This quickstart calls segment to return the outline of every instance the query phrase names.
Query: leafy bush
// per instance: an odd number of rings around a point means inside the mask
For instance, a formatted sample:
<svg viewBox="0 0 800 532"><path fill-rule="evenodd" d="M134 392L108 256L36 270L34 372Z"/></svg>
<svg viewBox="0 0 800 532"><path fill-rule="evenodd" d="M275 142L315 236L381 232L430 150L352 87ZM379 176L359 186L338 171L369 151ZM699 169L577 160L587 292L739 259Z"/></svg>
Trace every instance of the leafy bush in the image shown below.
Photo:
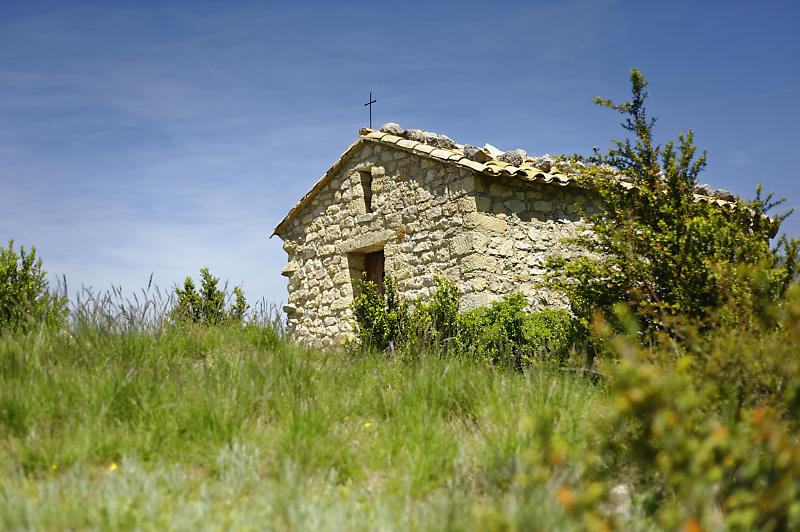
<svg viewBox="0 0 800 532"><path fill-rule="evenodd" d="M580 446L567 445L558 433L558 421L548 409L533 410L519 421L531 442L518 453L518 462L508 492L516 496L520 508L514 520L498 522L497 528L524 528L524 516L534 514L548 498L560 505L569 522L587 529L613 530L649 529L672 530L794 530L800 526L800 447L796 436L799 419L800 365L794 346L800 338L800 287L792 285L776 325L767 331L744 327L711 335L697 333L697 328L683 323L671 324L683 340L679 342L664 335L652 345L641 345L635 316L621 304L616 321L628 327L624 334L614 334L608 324L600 322L595 326L613 355L602 362L599 372L606 395L581 427L589 439Z"/></svg>
<svg viewBox="0 0 800 532"><path fill-rule="evenodd" d="M550 261L550 279L569 296L573 313L587 322L597 310L610 317L617 301L631 304L646 330L663 328L668 316L681 315L701 322L730 301L740 305L747 301L752 287L747 279L737 274L744 267L753 276L757 270L766 283L761 292L768 302L779 299L797 273L797 242L783 239L774 251L767 244L786 215L770 219L764 213L781 202L771 202L771 195L761 199L759 188L753 201L733 200L723 207L694 200L698 174L706 167L705 153L697 159L692 130L661 147L653 139L654 119L648 117L645 106L647 84L639 70L631 71L632 100L619 104L595 97L595 103L615 110L626 116L623 127L634 136L634 140L615 141L605 156L598 151L584 163L579 182L599 204L600 213L590 217L592 228L575 241L593 254L573 260L557 259ZM715 318L737 319L737 315L715 314Z"/></svg>
<svg viewBox="0 0 800 532"><path fill-rule="evenodd" d="M526 304L525 297L521 294L514 294L492 303L491 307L483 307L464 313L460 321L460 344L480 357L493 362L513 362L516 366L523 362L550 360L561 362L565 361L571 348L579 338L579 330L575 321L566 310L546 310L538 313L530 314L525 311Z"/></svg>
<svg viewBox="0 0 800 532"><path fill-rule="evenodd" d="M171 318L177 323L195 323L205 325L216 325L230 322L237 323L243 323L249 308L244 295L240 287L234 287L231 297L235 298L234 303L228 304L229 296L226 289L218 289L219 278L213 276L207 268L202 268L201 273L201 286L199 292L190 276L186 278L183 289L179 288L174 289L178 300L170 313Z"/></svg>
<svg viewBox="0 0 800 532"><path fill-rule="evenodd" d="M386 275L383 280L382 293L375 284L366 280L366 273L363 278L357 281L357 286L360 293L354 300L352 306L356 321L358 337L362 346L368 348L382 350L404 344L407 337L410 320L408 303L400 300L392 276Z"/></svg>
<svg viewBox="0 0 800 532"><path fill-rule="evenodd" d="M800 523L800 446L786 422L768 407L757 406L744 409L732 416L720 415L714 408L714 391L712 387L697 387L688 358L669 370L628 358L610 370L610 390L614 401L607 403L600 416L605 421L597 426L603 461L626 465L622 469L606 470L599 478L604 480L619 479L621 472L635 488L649 495L642 500L660 527L674 529L694 523L705 529L748 530L796 530Z"/></svg>
<svg viewBox="0 0 800 532"><path fill-rule="evenodd" d="M0 333L8 331L26 331L42 325L58 327L63 324L67 314L67 295L62 295L50 290L48 282L45 277L47 273L42 267L42 260L36 257L36 250L32 247L29 253L21 246L18 255L13 246L14 241L10 240L7 249L0 246Z"/></svg>
<svg viewBox="0 0 800 532"><path fill-rule="evenodd" d="M460 292L453 282L434 276L434 282L436 287L429 302L425 303L420 297L416 299L413 306L413 312L411 317L412 337L418 340L427 340L422 343L434 348L449 344L459 339L461 325L459 311L459 304Z"/></svg>
<svg viewBox="0 0 800 532"><path fill-rule="evenodd" d="M354 299L353 307L360 344L378 350L417 347L446 351L478 358L494 363L512 363L516 365L546 358L564 361L571 347L580 335L574 319L564 310L551 310L529 315L525 310L527 303L523 294L509 295L487 307L483 307L463 313L459 312L459 291L453 283L438 277L434 279L436 287L429 301L417 298L412 305L399 298L392 278L386 275L382 294L374 284L363 279L359 281L360 295Z"/></svg>

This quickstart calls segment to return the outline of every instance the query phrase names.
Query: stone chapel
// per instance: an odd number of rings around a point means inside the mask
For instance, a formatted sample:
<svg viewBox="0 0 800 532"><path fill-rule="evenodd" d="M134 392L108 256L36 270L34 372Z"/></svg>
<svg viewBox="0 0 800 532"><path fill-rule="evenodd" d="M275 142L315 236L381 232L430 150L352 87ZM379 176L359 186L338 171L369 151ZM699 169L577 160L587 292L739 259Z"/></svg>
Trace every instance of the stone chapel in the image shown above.
<svg viewBox="0 0 800 532"><path fill-rule="evenodd" d="M462 293L461 305L464 310L486 305L510 293L524 293L531 311L567 306L565 296L542 287L545 260L552 255L569 256L579 252L563 242L585 224L579 212L594 213L594 209L576 182L577 170L548 156L531 158L522 150L501 151L488 144L482 148L458 144L446 136L420 130L406 130L390 122L378 130L362 129L358 138L274 229L289 257L282 274L288 277L288 303L285 307L290 335L297 341L318 347L332 345L355 331L351 308L356 280L364 274L379 286L386 273L395 279L399 295L409 300L429 294L436 274L455 282Z"/></svg>

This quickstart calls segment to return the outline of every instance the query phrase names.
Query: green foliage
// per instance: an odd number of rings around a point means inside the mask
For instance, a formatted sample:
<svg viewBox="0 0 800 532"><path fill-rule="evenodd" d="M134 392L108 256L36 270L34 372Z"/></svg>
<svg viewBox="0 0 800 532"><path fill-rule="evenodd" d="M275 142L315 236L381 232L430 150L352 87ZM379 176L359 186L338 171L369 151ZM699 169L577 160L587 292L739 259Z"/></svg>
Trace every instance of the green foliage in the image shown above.
<svg viewBox="0 0 800 532"><path fill-rule="evenodd" d="M183 289L176 287L175 292L178 301L170 312L171 319L177 323L194 323L208 326L226 323L244 323L249 306L240 287L235 287L232 292L235 300L231 305L227 305L228 295L225 290L218 288L219 278L213 276L207 268L201 268L201 286L199 292L190 276L186 278Z"/></svg>
<svg viewBox="0 0 800 532"><path fill-rule="evenodd" d="M383 350L403 344L407 338L410 319L408 303L399 299L394 282L390 275L386 275L383 280L382 293L375 284L366 280L366 273L363 278L357 281L357 287L360 293L355 299L352 306L358 329L358 335L362 346L370 349Z"/></svg>
<svg viewBox="0 0 800 532"><path fill-rule="evenodd" d="M453 282L434 276L435 289L428 303L424 302L421 298L417 298L413 306L413 313L411 317L412 337L418 339L427 339L426 344L430 347L436 347L451 343L459 339L461 325L459 311L459 304L460 292Z"/></svg>
<svg viewBox="0 0 800 532"><path fill-rule="evenodd" d="M723 207L695 201L694 193L697 177L707 164L705 154L697 158L692 131L661 147L653 139L654 119L648 117L645 107L647 83L638 70L632 69L632 99L620 104L595 97L595 103L615 110L627 117L622 125L635 139L615 140L605 156L596 151L582 171L580 183L599 204L600 213L590 217L592 229L575 242L594 254L573 260L557 259L550 261L550 279L569 296L573 312L587 323L596 310L612 317L611 310L617 302L630 303L647 331L664 327L667 317L678 314L700 322L707 319L712 311L731 301L740 304L748 299L751 286L738 272L744 267L757 271L768 281L763 293L771 302L780 298L797 272L797 242L782 240L782 252L770 250L768 242L786 215L770 220L763 214L781 202L771 202L771 195L761 199L760 188L754 201L736 200Z"/></svg>
<svg viewBox="0 0 800 532"><path fill-rule="evenodd" d="M523 362L546 361L565 362L570 350L579 338L579 327L566 310L546 310L538 313L530 314L525 311L526 304L525 297L521 294L514 294L492 303L491 307L482 307L464 313L460 321L460 335L461 345L481 358L495 363L508 362L518 365Z"/></svg>
<svg viewBox="0 0 800 532"><path fill-rule="evenodd" d="M246 299L242 290L241 287L234 287L233 292L235 300L230 309L229 313L230 319L236 322L244 322L249 306L246 302Z"/></svg>
<svg viewBox="0 0 800 532"><path fill-rule="evenodd" d="M717 410L718 384L725 377L694 374L692 357L681 358L671 369L642 362L635 348L628 351L619 365L609 369L609 387L614 399L602 407L603 424L598 426L600 456L605 461L625 465L612 471L603 468L590 472L590 478L605 480L623 474L635 485L635 489L658 495L647 503L659 528L675 529L693 522L705 529L748 530L791 530L800 527L800 448L789 424L767 406L752 406L738 410Z"/></svg>
<svg viewBox="0 0 800 532"><path fill-rule="evenodd" d="M566 443L557 414L546 408L533 410L519 422L526 434L509 490L520 510L492 523L494 529L523 528L528 518L549 501L558 503L567 517L566 522L577 529L602 530L794 530L800 526L800 446L795 434L800 423L800 366L795 347L800 339L800 287L792 285L772 327L760 329L759 321L713 334L699 333L696 326L680 322L669 324L681 342L662 332L651 345L642 345L636 317L625 305L618 305L616 319L627 331L616 335L607 323L597 321L595 333L602 337L611 354L597 370L608 396L598 402L580 429L589 439L576 446Z"/></svg>
<svg viewBox="0 0 800 532"><path fill-rule="evenodd" d="M19 253L15 252L12 239L7 248L0 247L0 333L19 330L27 331L40 326L59 327L63 324L67 314L67 297L50 290L46 277L47 272L42 269L42 260L36 257L36 250L32 247L28 253L24 247L20 247Z"/></svg>
<svg viewBox="0 0 800 532"><path fill-rule="evenodd" d="M527 304L525 297L521 294L505 296L500 302L493 302L491 306L475 309L469 312L464 316L463 325L464 336L469 340L469 347L486 359L496 362L509 357L519 363L530 347L526 341L526 329L528 314L524 311ZM519 351L526 350L524 354Z"/></svg>
<svg viewBox="0 0 800 532"><path fill-rule="evenodd" d="M543 360L565 361L571 348L580 337L580 331L574 319L564 310L551 310L529 315L525 309L527 302L522 294L509 295L487 307L482 307L463 313L459 312L459 290L452 282L435 276L435 289L427 302L418 297L412 305L398 297L393 279L388 274L384 280L384 293L379 292L373 283L363 280L359 282L360 295L356 297L353 306L361 345L379 350L392 349L433 349L475 358L493 363L508 363L518 366L522 363Z"/></svg>
<svg viewBox="0 0 800 532"><path fill-rule="evenodd" d="M561 309L557 310L545 310L535 314L529 315L526 331L526 343L534 348L529 356L533 359L541 360L549 357L561 363L565 362L572 349L578 347L587 336L586 331L566 310Z"/></svg>

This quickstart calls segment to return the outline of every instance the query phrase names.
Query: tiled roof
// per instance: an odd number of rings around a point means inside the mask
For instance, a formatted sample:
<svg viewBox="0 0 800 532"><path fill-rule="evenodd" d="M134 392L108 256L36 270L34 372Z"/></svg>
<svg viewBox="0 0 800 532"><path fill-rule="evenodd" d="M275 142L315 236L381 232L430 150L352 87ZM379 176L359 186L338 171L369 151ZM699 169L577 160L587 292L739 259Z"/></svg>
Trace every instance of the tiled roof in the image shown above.
<svg viewBox="0 0 800 532"><path fill-rule="evenodd" d="M302 199L296 204L276 227L271 236L277 234L316 194L353 155L363 143L368 142L395 147L425 157L448 164L452 164L494 177L519 179L526 182L548 184L563 186L577 186L576 180L577 174L562 172L554 165L548 173L534 166L534 160L528 156L518 167L494 158L481 163L470 159L464 153L464 145L455 144L450 148L441 148L381 131L365 128L359 130L359 139L347 149L344 153ZM714 204L723 208L733 209L737 203L710 196L695 194L694 201ZM624 181L620 181L621 186L631 189L633 185Z"/></svg>
<svg viewBox="0 0 800 532"><path fill-rule="evenodd" d="M490 176L511 177L518 178L526 181L564 186L573 183L572 176L559 172L547 173L532 165L532 159L529 158L519 166L516 166L494 159L482 163L471 160L464 155L464 145L456 144L454 148L439 148L422 143L379 131L364 128L360 132L360 138L386 145L394 145L422 156L427 156L433 159L449 162Z"/></svg>

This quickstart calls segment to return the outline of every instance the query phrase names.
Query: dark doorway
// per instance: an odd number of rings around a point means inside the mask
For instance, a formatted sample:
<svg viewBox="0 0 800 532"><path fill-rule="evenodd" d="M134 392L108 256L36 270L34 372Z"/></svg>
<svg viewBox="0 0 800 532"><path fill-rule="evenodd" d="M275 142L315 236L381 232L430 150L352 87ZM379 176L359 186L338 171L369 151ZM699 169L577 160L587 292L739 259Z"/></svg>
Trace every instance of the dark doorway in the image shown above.
<svg viewBox="0 0 800 532"><path fill-rule="evenodd" d="M383 250L372 253L365 254L365 269L367 280L374 283L378 287L379 291L382 291L382 286L384 274L384 251Z"/></svg>

